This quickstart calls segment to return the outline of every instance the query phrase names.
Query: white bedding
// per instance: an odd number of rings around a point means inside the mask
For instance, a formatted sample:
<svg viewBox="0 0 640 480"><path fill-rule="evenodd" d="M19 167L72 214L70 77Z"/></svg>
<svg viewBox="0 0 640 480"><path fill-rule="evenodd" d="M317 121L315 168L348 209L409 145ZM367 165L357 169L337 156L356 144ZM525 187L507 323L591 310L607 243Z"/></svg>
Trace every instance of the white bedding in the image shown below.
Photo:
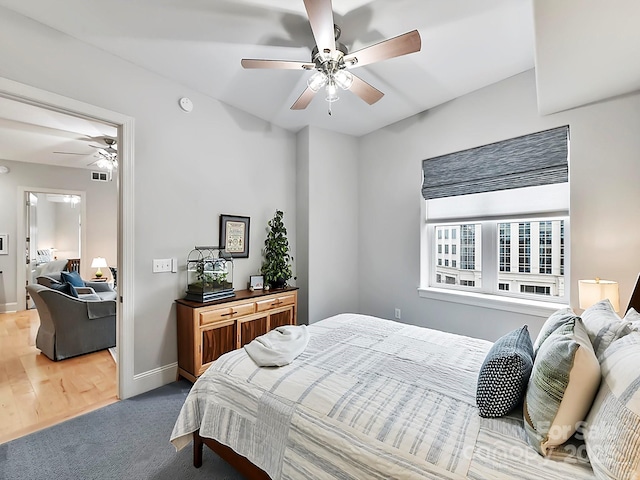
<svg viewBox="0 0 640 480"><path fill-rule="evenodd" d="M489 342L356 314L342 314L309 326L310 339L306 350L292 363L283 367L258 367L242 348L220 357L193 386L175 424L171 440L178 450L188 445L193 431L227 445L265 471L274 479L351 478L383 479L394 478L462 479L509 478L529 479L550 478L571 478L575 480L595 478L589 466L575 461L544 459L527 445L521 416L516 413L501 419L479 418L475 402L476 380L482 361L491 346Z"/></svg>

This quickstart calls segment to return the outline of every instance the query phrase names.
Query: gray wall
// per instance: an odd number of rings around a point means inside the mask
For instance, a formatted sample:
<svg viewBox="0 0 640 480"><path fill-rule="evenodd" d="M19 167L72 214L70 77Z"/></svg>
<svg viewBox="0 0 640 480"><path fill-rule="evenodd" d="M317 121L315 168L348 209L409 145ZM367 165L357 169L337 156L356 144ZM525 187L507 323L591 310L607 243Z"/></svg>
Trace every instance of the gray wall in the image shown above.
<svg viewBox="0 0 640 480"><path fill-rule="evenodd" d="M494 340L513 328L528 322L531 334L537 334L544 318L421 298L417 291L420 277L421 181L421 160L569 123L571 131L570 158L571 259L570 276L571 304L577 308L577 279L600 277L619 281L621 302L626 307L640 267L640 228L635 221L637 205L640 201L640 94L631 95L544 117L537 114L534 71L529 71L384 128L361 138L360 159L359 231L360 239L359 295L362 312L393 319L394 306L402 308L402 321Z"/></svg>
<svg viewBox="0 0 640 480"><path fill-rule="evenodd" d="M131 116L135 119L135 134L134 263L135 305L134 374L145 372L176 362L177 356L176 322L174 299L183 297L186 284L185 262L189 251L196 245L218 244L218 216L223 213L249 216L251 220L250 257L234 262L234 288L245 288L249 275L259 273L266 224L277 208L286 212L288 229L295 233L295 135L267 123L241 111L142 69L111 55L0 7L0 76ZM178 274L152 274L152 259L178 257L181 268ZM187 95L194 103L194 111L188 115L178 108L178 99ZM293 233L289 239L295 258L296 244Z"/></svg>
<svg viewBox="0 0 640 480"><path fill-rule="evenodd" d="M117 190L115 182L96 182L91 180L88 170L2 160L1 164L8 166L11 172L0 176L0 231L9 234L9 255L0 255L0 269L4 272L0 277L0 312L6 304L8 309L15 309L17 280L16 281L17 255L22 253L23 243L17 237L18 187L29 187L66 190L86 191L86 243L82 257L82 275L86 278L90 278L95 270L90 268L91 258L102 255L115 264L117 252ZM46 205L42 217L48 213L61 219L60 210L70 210L68 204L55 204L40 200ZM53 243L44 247L54 246L63 251L64 245L58 242L56 232L52 227L50 232L53 237ZM78 239L74 239L76 248Z"/></svg>
<svg viewBox="0 0 640 480"><path fill-rule="evenodd" d="M359 309L358 288L358 223L358 142L356 138L315 127L307 127L298 134L298 216L301 220L298 227L298 241L304 242L300 259L303 265L299 270L301 284L305 286L302 306L307 308L306 314L308 322L313 323L329 316L344 312L355 312Z"/></svg>

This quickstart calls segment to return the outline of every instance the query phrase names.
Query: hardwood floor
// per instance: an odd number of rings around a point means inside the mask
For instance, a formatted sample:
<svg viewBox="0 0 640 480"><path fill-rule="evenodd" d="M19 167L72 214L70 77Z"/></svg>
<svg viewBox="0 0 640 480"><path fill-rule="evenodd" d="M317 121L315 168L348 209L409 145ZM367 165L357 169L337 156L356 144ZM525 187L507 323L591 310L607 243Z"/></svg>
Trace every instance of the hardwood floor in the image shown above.
<svg viewBox="0 0 640 480"><path fill-rule="evenodd" d="M39 323L36 309L21 312L0 314L0 444L96 409L117 401L116 364L108 350L80 356L56 362L50 360L35 347L35 339Z"/></svg>

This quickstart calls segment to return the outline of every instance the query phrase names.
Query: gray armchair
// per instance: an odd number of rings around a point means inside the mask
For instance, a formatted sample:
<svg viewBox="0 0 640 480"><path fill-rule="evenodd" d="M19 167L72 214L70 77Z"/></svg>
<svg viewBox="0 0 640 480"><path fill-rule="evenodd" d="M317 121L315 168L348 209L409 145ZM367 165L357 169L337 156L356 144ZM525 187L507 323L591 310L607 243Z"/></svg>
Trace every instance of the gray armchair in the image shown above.
<svg viewBox="0 0 640 480"><path fill-rule="evenodd" d="M31 284L26 287L37 308L40 320L40 325L36 338L36 347L50 359L56 361L75 356L109 348L116 346L116 300L88 300L74 297L39 284Z"/></svg>

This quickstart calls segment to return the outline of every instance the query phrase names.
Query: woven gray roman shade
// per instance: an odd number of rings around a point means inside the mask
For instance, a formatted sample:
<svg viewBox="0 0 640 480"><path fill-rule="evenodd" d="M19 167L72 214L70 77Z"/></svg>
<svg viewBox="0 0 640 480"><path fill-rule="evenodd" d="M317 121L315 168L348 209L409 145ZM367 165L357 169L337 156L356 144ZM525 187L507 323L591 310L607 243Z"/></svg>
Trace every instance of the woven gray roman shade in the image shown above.
<svg viewBox="0 0 640 480"><path fill-rule="evenodd" d="M527 187L568 182L568 126L564 126L429 159L423 160L423 177L422 194L425 199L431 199Z"/></svg>

